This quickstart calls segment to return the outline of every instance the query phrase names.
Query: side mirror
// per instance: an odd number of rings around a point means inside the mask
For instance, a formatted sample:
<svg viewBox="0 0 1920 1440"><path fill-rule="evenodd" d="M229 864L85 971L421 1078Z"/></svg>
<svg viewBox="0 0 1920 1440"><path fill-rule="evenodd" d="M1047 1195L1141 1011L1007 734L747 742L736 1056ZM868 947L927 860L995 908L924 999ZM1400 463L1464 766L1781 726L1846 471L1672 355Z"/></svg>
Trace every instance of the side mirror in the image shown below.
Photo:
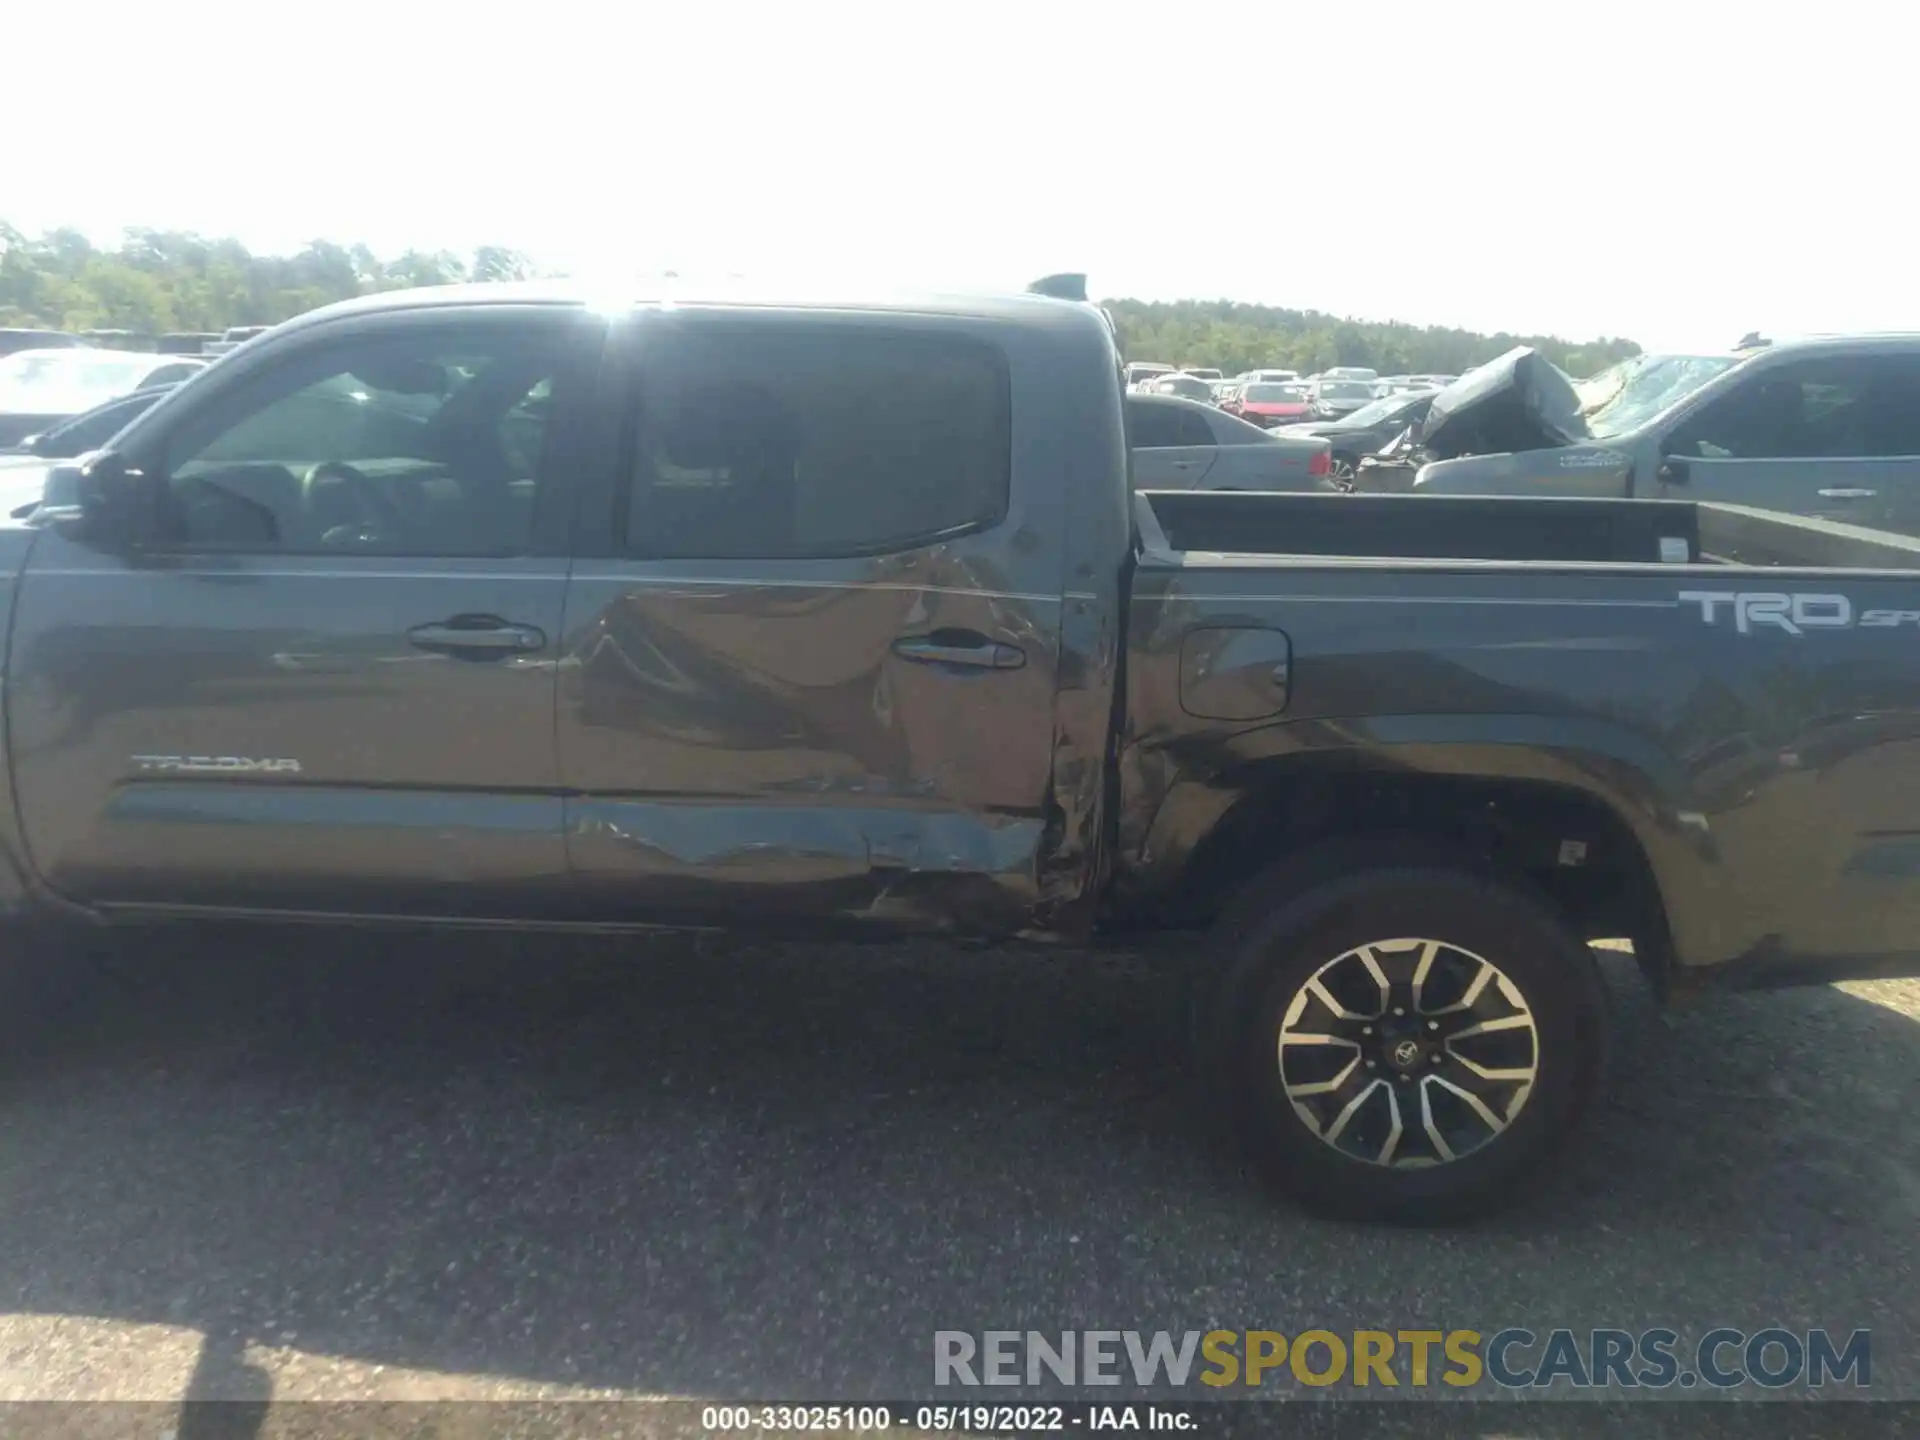
<svg viewBox="0 0 1920 1440"><path fill-rule="evenodd" d="M1686 459L1677 455L1664 456L1655 476L1661 483L1671 485L1682 485L1688 482L1690 474L1690 468Z"/></svg>
<svg viewBox="0 0 1920 1440"><path fill-rule="evenodd" d="M35 517L41 521L66 524L87 538L108 542L133 535L140 502L143 475L113 451L100 451L69 462L56 463L49 471Z"/></svg>

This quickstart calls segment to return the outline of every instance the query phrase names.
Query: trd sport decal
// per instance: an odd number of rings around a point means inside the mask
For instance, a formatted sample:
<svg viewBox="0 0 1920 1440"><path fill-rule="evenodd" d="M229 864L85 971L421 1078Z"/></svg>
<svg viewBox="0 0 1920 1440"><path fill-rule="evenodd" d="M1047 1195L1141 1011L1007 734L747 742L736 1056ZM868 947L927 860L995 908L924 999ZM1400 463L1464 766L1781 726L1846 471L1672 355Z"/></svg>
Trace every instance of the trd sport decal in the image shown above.
<svg viewBox="0 0 1920 1440"><path fill-rule="evenodd" d="M1888 628L1906 625L1920 626L1920 610L1870 609L1856 615L1850 598L1839 594L1709 591L1682 591L1677 594L1681 605L1699 605L1701 617L1707 625L1716 625L1729 616L1737 633L1747 634L1761 628L1776 629L1801 637L1807 630L1858 628Z"/></svg>

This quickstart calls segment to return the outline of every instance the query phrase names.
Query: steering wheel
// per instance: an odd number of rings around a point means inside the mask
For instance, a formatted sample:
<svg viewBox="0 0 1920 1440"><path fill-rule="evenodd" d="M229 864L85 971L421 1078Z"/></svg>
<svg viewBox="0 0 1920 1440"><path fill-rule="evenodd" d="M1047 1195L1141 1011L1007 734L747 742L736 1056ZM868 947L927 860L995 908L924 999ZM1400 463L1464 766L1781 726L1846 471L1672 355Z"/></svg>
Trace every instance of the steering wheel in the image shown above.
<svg viewBox="0 0 1920 1440"><path fill-rule="evenodd" d="M370 544L395 537L405 529L404 518L380 488L365 474L352 465L338 461L323 461L311 467L301 480L301 501L303 513L314 516L319 508L316 502L325 487L337 485L351 492L362 513L355 520L326 527L321 536L322 543L329 545Z"/></svg>

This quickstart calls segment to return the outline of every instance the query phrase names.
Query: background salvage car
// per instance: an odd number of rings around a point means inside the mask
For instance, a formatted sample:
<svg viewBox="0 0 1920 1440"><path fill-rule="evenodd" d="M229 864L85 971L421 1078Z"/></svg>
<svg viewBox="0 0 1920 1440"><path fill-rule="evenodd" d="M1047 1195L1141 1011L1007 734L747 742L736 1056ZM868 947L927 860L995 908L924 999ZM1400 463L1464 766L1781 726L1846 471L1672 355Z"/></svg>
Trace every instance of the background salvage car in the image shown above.
<svg viewBox="0 0 1920 1440"><path fill-rule="evenodd" d="M1826 336L1754 345L1732 352L1640 355L1584 382L1574 382L1531 350L1518 349L1469 374L1437 396L1419 438L1429 460L1414 482L1418 494L1547 494L1721 501L1920 535L1920 335Z"/></svg>
<svg viewBox="0 0 1920 1440"><path fill-rule="evenodd" d="M1140 488L1331 492L1330 446L1316 437L1283 437L1215 408L1171 395L1128 396L1126 407L1135 485Z"/></svg>
<svg viewBox="0 0 1920 1440"><path fill-rule="evenodd" d="M207 362L196 358L82 348L23 350L0 359L0 446L11 446L111 399L152 385L176 383L201 370Z"/></svg>

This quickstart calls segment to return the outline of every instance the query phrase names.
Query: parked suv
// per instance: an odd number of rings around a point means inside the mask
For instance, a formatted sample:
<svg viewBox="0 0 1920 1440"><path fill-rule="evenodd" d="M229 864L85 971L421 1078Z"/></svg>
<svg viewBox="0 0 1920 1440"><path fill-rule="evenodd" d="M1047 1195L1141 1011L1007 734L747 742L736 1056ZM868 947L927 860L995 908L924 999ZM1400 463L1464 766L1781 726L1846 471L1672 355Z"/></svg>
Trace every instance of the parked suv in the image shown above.
<svg viewBox="0 0 1920 1440"><path fill-rule="evenodd" d="M1760 345L1723 353L1642 355L1585 382L1571 382L1529 352L1517 351L1464 378L1436 399L1422 440L1438 459L1420 469L1415 490L1423 494L1536 494L1689 499L1774 509L1867 527L1920 534L1920 334L1836 336ZM1467 453L1489 448L1474 437L1483 415L1503 412L1501 453Z"/></svg>

